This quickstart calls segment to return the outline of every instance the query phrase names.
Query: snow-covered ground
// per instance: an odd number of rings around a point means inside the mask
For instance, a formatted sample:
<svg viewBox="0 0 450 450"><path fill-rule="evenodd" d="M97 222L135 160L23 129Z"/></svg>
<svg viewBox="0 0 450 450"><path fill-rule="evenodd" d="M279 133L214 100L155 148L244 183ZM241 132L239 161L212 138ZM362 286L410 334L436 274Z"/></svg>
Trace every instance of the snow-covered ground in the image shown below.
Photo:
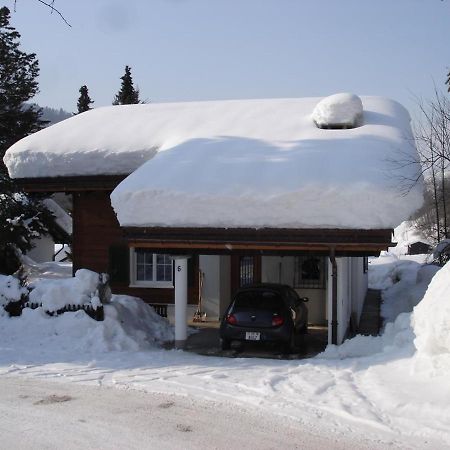
<svg viewBox="0 0 450 450"><path fill-rule="evenodd" d="M159 343L167 339L171 329L160 321L158 327L166 331L148 340L148 334L160 318L152 314L144 317L140 301L117 296L105 309L106 322L96 322L84 316L84 312L67 313L59 317L47 317L41 310L29 311L18 318L0 317L0 377L32 377L46 380L174 395L205 400L291 420L306 425L320 435L334 435L364 442L370 447L425 448L450 448L450 384L447 379L450 372L450 307L448 303L450 288L450 264L435 275L422 301L412 314L403 313L387 326L382 337L357 337L338 347L331 346L315 359L288 361L257 359L206 357L175 350L165 350ZM403 292L417 290L417 282L402 286ZM410 267L411 271L405 267L403 272L419 274L425 270ZM418 279L420 284L431 274L426 270Z"/></svg>
<svg viewBox="0 0 450 450"><path fill-rule="evenodd" d="M38 449L59 450L64 442L64 450L81 449L132 449L185 450L238 448L244 450L268 450L276 448L328 449L339 450L367 450L382 449L384 445L361 439L355 440L353 436L338 436L334 433L323 434L305 424L231 404L171 394L159 394L101 386L89 386L72 383L53 383L48 381L15 377L3 377L0 384L0 428L2 448Z"/></svg>

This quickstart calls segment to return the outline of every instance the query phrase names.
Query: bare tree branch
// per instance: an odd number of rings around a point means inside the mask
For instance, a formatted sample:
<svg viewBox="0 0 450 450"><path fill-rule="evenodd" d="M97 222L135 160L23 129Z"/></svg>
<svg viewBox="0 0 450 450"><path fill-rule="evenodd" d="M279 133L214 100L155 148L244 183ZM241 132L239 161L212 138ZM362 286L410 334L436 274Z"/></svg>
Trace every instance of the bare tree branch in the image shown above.
<svg viewBox="0 0 450 450"><path fill-rule="evenodd" d="M55 0L53 0L49 3L43 0L35 0L42 4L51 9L51 14L55 11L66 24L67 26L71 27L71 25L66 19L63 15L58 9L54 7ZM14 0L14 11L16 11L17 0Z"/></svg>

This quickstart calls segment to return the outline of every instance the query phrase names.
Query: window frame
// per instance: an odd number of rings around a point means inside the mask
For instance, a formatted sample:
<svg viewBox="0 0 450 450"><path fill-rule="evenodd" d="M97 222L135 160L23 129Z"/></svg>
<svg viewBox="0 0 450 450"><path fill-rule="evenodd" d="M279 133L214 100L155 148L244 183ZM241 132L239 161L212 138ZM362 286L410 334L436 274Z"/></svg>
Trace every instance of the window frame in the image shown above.
<svg viewBox="0 0 450 450"><path fill-rule="evenodd" d="M167 289L174 288L173 260L172 263L172 281L160 281L154 280L150 281L140 280L137 279L137 254L136 250L142 250L146 251L146 248L132 247L130 249L130 287L151 288L160 288ZM155 279L157 271L157 266L156 262L157 258L157 255L167 255L160 253L155 253L148 250L148 253L152 253L153 267L153 275Z"/></svg>
<svg viewBox="0 0 450 450"><path fill-rule="evenodd" d="M294 256L294 276L293 285L294 289L309 289L320 290L326 289L327 271L326 260L324 256L318 255L304 255L300 256ZM311 282L309 283L304 280L301 275L301 269L300 264L305 262L309 259L319 259L319 278L316 283Z"/></svg>

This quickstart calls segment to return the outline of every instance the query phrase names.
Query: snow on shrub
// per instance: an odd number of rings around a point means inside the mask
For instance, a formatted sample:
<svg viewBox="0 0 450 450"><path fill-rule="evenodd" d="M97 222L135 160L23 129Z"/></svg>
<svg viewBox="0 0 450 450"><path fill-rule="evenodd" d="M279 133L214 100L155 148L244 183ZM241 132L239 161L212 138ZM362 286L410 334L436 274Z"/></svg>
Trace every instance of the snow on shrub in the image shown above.
<svg viewBox="0 0 450 450"><path fill-rule="evenodd" d="M4 306L11 302L19 301L24 293L26 295L26 289L20 285L20 280L12 276L0 275L0 306Z"/></svg>
<svg viewBox="0 0 450 450"><path fill-rule="evenodd" d="M356 95L349 93L340 93L326 97L319 102L314 109L312 116L313 119L319 128L357 127L362 120L363 114L363 105L361 99Z"/></svg>
<svg viewBox="0 0 450 450"><path fill-rule="evenodd" d="M75 277L60 279L39 279L33 282L30 286L32 289L29 295L29 299L31 303L42 303L43 310L51 312L57 311L68 305L90 305L95 309L101 305L98 293L99 282L101 281L101 275L87 269L80 269L75 273Z"/></svg>

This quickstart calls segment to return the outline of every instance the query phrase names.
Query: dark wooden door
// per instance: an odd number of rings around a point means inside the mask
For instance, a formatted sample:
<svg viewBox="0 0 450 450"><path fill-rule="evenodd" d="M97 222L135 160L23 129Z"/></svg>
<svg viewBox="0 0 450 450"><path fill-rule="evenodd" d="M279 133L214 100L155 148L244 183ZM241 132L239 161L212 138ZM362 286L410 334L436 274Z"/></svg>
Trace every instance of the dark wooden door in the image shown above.
<svg viewBox="0 0 450 450"><path fill-rule="evenodd" d="M257 255L231 255L231 287L232 295L238 289L245 286L261 282L261 256Z"/></svg>

